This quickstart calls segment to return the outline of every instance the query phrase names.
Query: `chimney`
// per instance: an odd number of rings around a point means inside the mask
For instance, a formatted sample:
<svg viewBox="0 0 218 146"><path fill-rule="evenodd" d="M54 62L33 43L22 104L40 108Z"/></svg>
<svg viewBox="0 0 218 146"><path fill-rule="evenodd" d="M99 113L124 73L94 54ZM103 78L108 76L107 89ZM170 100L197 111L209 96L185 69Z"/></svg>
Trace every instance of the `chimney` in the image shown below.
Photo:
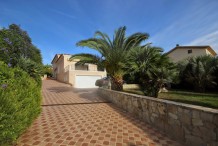
<svg viewBox="0 0 218 146"><path fill-rule="evenodd" d="M180 46L178 45L180 44L176 44L176 47Z"/></svg>

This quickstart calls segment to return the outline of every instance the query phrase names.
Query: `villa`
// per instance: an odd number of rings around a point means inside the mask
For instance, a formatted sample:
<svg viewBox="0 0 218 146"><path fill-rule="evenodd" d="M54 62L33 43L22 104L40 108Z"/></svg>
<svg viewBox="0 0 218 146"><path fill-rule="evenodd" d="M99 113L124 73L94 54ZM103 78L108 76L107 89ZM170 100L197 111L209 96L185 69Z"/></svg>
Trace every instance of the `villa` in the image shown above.
<svg viewBox="0 0 218 146"><path fill-rule="evenodd" d="M76 59L75 59L71 61L69 60L71 56L70 54L56 54L53 59L51 63L53 67L53 75L55 79L61 82L67 83L72 85L73 87L78 88L96 88L95 84L96 80L106 77L106 70L99 70L97 67L97 65L91 64L83 64L85 65L78 64L76 63L80 60Z"/></svg>
<svg viewBox="0 0 218 146"><path fill-rule="evenodd" d="M171 58L173 62L177 62L185 59L189 57L205 55L210 55L215 57L218 54L209 46L180 46L177 44L175 48L174 48L168 52L166 53L169 58Z"/></svg>

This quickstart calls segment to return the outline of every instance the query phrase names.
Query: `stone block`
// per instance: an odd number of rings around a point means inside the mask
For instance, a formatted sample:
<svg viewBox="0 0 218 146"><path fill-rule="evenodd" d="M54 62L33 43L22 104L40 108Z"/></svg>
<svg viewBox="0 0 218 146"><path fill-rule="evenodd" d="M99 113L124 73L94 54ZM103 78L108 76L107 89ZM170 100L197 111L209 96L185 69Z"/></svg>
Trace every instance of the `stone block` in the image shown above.
<svg viewBox="0 0 218 146"><path fill-rule="evenodd" d="M128 106L127 109L128 112L133 113L133 109L132 102L130 101L127 106Z"/></svg>
<svg viewBox="0 0 218 146"><path fill-rule="evenodd" d="M193 110L192 113L192 118L196 119L200 118L200 112L196 110Z"/></svg>
<svg viewBox="0 0 218 146"><path fill-rule="evenodd" d="M138 105L137 98L132 98L132 104L134 107L138 107Z"/></svg>
<svg viewBox="0 0 218 146"><path fill-rule="evenodd" d="M162 103L158 103L157 106L159 114L162 115L166 114L166 105Z"/></svg>
<svg viewBox="0 0 218 146"><path fill-rule="evenodd" d="M202 135L203 140L206 141L215 141L216 139L216 132L213 130L209 129L205 127L201 127L199 128Z"/></svg>
<svg viewBox="0 0 218 146"><path fill-rule="evenodd" d="M208 129L212 129L210 130L216 129L216 126L218 128L216 125L211 122L205 122L204 124L204 128L205 127Z"/></svg>
<svg viewBox="0 0 218 146"><path fill-rule="evenodd" d="M167 107L168 112L170 112L176 114L177 114L178 110L178 107L175 105L168 104Z"/></svg>
<svg viewBox="0 0 218 146"><path fill-rule="evenodd" d="M152 113L151 116L151 122L155 123L158 116L156 113Z"/></svg>
<svg viewBox="0 0 218 146"><path fill-rule="evenodd" d="M217 114L215 115L214 116L213 123L218 126L218 114Z"/></svg>
<svg viewBox="0 0 218 146"><path fill-rule="evenodd" d="M182 127L177 125L171 125L167 124L166 126L165 124L165 132L167 133L174 139L181 142L184 142L185 138L184 131Z"/></svg>
<svg viewBox="0 0 218 146"><path fill-rule="evenodd" d="M168 115L170 118L177 120L178 118L179 117L175 114L169 112Z"/></svg>
<svg viewBox="0 0 218 146"><path fill-rule="evenodd" d="M169 125L175 125L180 126L181 124L179 120L175 120L171 118L167 118L169 119L167 120Z"/></svg>
<svg viewBox="0 0 218 146"><path fill-rule="evenodd" d="M150 106L149 104L150 109L152 112L156 112L157 108L157 103L152 101L150 101Z"/></svg>
<svg viewBox="0 0 218 146"><path fill-rule="evenodd" d="M143 111L142 106L142 98L138 98L137 101L138 108L141 113Z"/></svg>
<svg viewBox="0 0 218 146"><path fill-rule="evenodd" d="M218 146L218 142L209 142L210 143L206 145L208 146Z"/></svg>
<svg viewBox="0 0 218 146"><path fill-rule="evenodd" d="M139 116L139 112L141 112L137 109L139 108L133 107L132 108L132 114L137 117Z"/></svg>
<svg viewBox="0 0 218 146"><path fill-rule="evenodd" d="M200 137L202 137L202 132L201 132L199 127L196 127L192 128L192 132L191 130L192 135Z"/></svg>
<svg viewBox="0 0 218 146"><path fill-rule="evenodd" d="M178 107L178 112L182 113L183 112L183 108L182 107Z"/></svg>
<svg viewBox="0 0 218 146"><path fill-rule="evenodd" d="M186 134L190 135L191 133L191 129L193 129L189 127L191 126L183 126L183 127L185 134Z"/></svg>
<svg viewBox="0 0 218 146"><path fill-rule="evenodd" d="M203 139L197 136L189 135L185 135L185 139L186 143L187 146L206 146L206 143L202 140Z"/></svg>
<svg viewBox="0 0 218 146"><path fill-rule="evenodd" d="M152 122L150 121L150 117L151 117L148 111L144 111L143 114L143 121L144 121L148 123Z"/></svg>
<svg viewBox="0 0 218 146"><path fill-rule="evenodd" d="M191 110L189 109L183 109L183 113L187 114L191 114Z"/></svg>
<svg viewBox="0 0 218 146"><path fill-rule="evenodd" d="M218 128L217 126L215 130L216 134L216 140L218 143Z"/></svg>
<svg viewBox="0 0 218 146"><path fill-rule="evenodd" d="M183 114L185 115L180 116L181 123L185 124L186 125L191 125L191 115L187 114Z"/></svg>
<svg viewBox="0 0 218 146"><path fill-rule="evenodd" d="M192 125L195 126L203 126L204 125L202 120L200 119L192 119Z"/></svg>
<svg viewBox="0 0 218 146"><path fill-rule="evenodd" d="M143 119L143 115L142 111L139 111L138 114L139 119Z"/></svg>
<svg viewBox="0 0 218 146"><path fill-rule="evenodd" d="M213 120L213 114L205 112L201 112L201 119L204 121L212 122Z"/></svg>
<svg viewBox="0 0 218 146"><path fill-rule="evenodd" d="M148 101L146 99L142 99L142 109L143 111L147 111L148 109Z"/></svg>

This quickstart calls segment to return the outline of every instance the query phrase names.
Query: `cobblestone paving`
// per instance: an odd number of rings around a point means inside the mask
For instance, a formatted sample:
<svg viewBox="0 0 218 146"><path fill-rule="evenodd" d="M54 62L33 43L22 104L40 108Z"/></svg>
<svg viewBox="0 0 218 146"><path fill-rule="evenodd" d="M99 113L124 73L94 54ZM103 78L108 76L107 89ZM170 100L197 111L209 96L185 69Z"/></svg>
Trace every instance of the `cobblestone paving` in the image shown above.
<svg viewBox="0 0 218 146"><path fill-rule="evenodd" d="M121 109L110 103L104 103L105 101L95 94L95 90L91 89L78 90L74 89L68 85L52 80L45 80L43 83L43 96L42 112L29 129L19 138L18 143L19 146L37 145L40 146L65 146L69 145L82 146L101 146L105 145L116 146L180 146L180 145L155 129L144 123L136 119L131 115Z"/></svg>

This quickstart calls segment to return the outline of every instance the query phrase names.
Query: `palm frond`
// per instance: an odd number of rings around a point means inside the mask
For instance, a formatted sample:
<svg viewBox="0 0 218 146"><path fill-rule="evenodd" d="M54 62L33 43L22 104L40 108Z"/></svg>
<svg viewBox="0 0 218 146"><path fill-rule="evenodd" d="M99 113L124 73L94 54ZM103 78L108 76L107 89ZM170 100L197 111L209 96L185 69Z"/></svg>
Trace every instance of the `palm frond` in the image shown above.
<svg viewBox="0 0 218 146"><path fill-rule="evenodd" d="M112 42L107 34L103 33L100 31L96 31L94 37L99 37L100 36L104 41L108 43L108 46L111 46L112 48L113 44Z"/></svg>
<svg viewBox="0 0 218 146"><path fill-rule="evenodd" d="M76 43L77 46L86 47L96 50L100 52L102 51L98 48L102 47L98 44L98 39L94 38L90 38L90 39L83 40Z"/></svg>
<svg viewBox="0 0 218 146"><path fill-rule="evenodd" d="M125 42L125 37L126 27L124 26L122 27L120 27L116 32L115 30L114 36L113 45L117 47L115 48L123 48L124 40Z"/></svg>
<svg viewBox="0 0 218 146"><path fill-rule="evenodd" d="M84 53L80 53L82 54L76 54L71 56L70 61L73 61L75 59L79 59L79 62L78 60L77 64L81 64L84 65L86 63L94 64L98 66L99 68L103 69L104 67L104 59L101 57L97 55L88 54Z"/></svg>
<svg viewBox="0 0 218 146"><path fill-rule="evenodd" d="M133 47L139 46L141 43L149 38L149 34L147 33L136 33L132 35L130 35L130 36L126 38L124 46L125 51L126 50L128 50Z"/></svg>
<svg viewBox="0 0 218 146"><path fill-rule="evenodd" d="M186 60L188 61L181 66L183 66L181 72L181 76L184 76L185 80L190 83L194 85L196 89L197 89L202 92L204 92L206 86L208 85L212 85L215 83L214 80L215 78L214 73L216 69L217 64L216 62L216 58L213 57L208 55L204 55L202 56L192 57Z"/></svg>

